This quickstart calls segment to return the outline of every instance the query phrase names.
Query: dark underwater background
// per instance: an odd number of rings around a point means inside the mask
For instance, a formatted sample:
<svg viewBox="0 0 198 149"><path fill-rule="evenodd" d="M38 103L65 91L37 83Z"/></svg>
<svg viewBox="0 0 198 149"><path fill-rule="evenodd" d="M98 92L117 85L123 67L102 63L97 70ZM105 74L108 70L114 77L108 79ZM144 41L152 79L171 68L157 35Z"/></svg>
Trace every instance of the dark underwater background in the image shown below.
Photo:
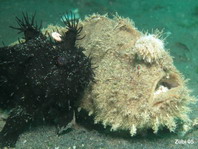
<svg viewBox="0 0 198 149"><path fill-rule="evenodd" d="M185 77L189 79L188 87L192 90L192 94L198 98L198 0L99 0L21 0L0 0L0 46L11 44L22 36L16 33L18 32L8 27L11 26L16 26L15 16L21 17L22 13L20 12L27 12L30 14L36 13L36 17L38 21L42 20L44 28L49 24L54 24L63 25L59 18L68 10L78 10L81 19L83 19L85 15L89 15L95 13L114 15L116 12L121 16L128 17L134 21L136 26L140 31L151 32L156 29L163 30L165 35L167 36L165 43L167 49L170 49L170 53L174 58L174 63L178 69L182 72ZM183 138L175 134L163 131L156 135L149 133L145 136L137 136L132 138L122 133L113 133L103 129L98 126L86 126L90 129L86 130L79 129L71 131L64 135L60 136L55 135L55 130L54 126L41 126L32 129L22 134L16 145L16 149L80 149L146 149L161 148L165 149L176 148L180 149L183 148L197 149L198 141L198 130L195 130ZM195 118L198 117L198 104L192 106L191 118ZM195 142L192 144L175 144L176 139L185 140L191 139ZM0 125L1 130L2 125Z"/></svg>

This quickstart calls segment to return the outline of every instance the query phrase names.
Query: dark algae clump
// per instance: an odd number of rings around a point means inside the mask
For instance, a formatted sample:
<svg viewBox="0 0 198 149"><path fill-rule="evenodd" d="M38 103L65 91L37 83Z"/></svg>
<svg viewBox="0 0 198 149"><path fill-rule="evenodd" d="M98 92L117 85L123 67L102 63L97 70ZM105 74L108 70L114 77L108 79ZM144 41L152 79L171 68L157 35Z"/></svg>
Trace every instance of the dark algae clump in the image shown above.
<svg viewBox="0 0 198 149"><path fill-rule="evenodd" d="M76 40L82 39L79 35L83 27L78 27L78 20L71 14L73 20L69 20L66 16L63 21L67 30L66 32L61 32L61 41L54 41L50 39L45 35L41 33L41 25L38 25L35 20L35 15L29 17L27 13L23 13L22 19L15 17L19 27L11 27L24 34L24 41L12 46L5 46L0 48L0 107L4 109L10 107L12 109L0 134L0 147L9 146L14 146L19 136L32 122L39 121L47 121L54 123L59 128L65 127L73 118L76 111L77 113L78 103L82 96L84 90L88 85L90 81L93 81L94 75L91 63L91 58L84 55L83 48L77 48L75 45Z"/></svg>

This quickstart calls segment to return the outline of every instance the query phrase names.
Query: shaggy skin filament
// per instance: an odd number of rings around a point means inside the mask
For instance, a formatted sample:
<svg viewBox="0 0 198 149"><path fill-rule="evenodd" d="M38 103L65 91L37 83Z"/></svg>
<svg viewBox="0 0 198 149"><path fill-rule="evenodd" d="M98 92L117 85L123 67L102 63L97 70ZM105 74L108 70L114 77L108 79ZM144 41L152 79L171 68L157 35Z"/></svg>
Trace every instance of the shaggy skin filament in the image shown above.
<svg viewBox="0 0 198 149"><path fill-rule="evenodd" d="M68 13L61 18L62 21L65 25L68 30L65 34L64 32L62 39L63 39L63 42L67 43L67 41L71 41L68 43L71 45L68 45L69 47L72 46L71 47L75 45L75 41L78 40L80 40L84 38L86 36L80 37L80 32L81 32L83 28L82 26L80 27L78 27L79 21L79 20L75 18L75 15L70 12L71 13ZM71 19L69 19L69 16L71 16ZM72 41L74 42L71 42Z"/></svg>
<svg viewBox="0 0 198 149"><path fill-rule="evenodd" d="M34 38L39 36L41 34L40 30L42 27L42 21L39 26L37 23L36 21L35 23L35 17L36 13L34 13L34 14L30 19L27 13L22 12L22 16L23 16L20 20L17 16L16 19L16 21L19 27L15 27L11 26L10 27L14 29L19 30L18 34L19 33L24 33L24 38L27 42L28 41Z"/></svg>

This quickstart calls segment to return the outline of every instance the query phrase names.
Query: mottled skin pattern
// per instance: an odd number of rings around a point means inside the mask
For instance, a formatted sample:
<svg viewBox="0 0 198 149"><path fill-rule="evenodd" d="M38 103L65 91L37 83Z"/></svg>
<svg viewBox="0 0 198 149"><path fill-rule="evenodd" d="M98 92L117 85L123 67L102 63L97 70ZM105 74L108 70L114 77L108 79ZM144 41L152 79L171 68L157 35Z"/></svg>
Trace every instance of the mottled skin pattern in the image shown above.
<svg viewBox="0 0 198 149"><path fill-rule="evenodd" d="M82 95L84 90L93 78L94 74L91 65L91 59L83 54L83 49L75 46L76 40L80 39L79 34L83 28L78 26L78 20L76 20L74 15L72 20L68 20L67 17L63 21L68 31L64 33L61 33L62 42L58 42L50 40L39 31L41 27L36 24L33 17L29 18L28 15L23 13L23 19L16 18L19 28L11 27L18 30L24 34L25 42L12 46L0 47L0 105L2 108L13 107L4 127L0 133L0 146L14 146L20 134L34 121L49 121L55 123L60 128L65 126L72 120L74 112L77 112L78 103Z"/></svg>

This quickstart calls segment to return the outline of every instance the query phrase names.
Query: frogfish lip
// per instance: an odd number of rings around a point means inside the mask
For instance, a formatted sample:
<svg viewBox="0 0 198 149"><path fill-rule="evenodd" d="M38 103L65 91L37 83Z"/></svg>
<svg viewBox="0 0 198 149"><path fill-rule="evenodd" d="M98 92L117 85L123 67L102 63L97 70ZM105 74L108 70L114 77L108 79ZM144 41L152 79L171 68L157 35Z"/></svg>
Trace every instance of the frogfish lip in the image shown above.
<svg viewBox="0 0 198 149"><path fill-rule="evenodd" d="M180 76L178 75L180 74L174 73L170 73L170 74L162 76L159 80L156 81L153 89L154 90L153 93L153 101L154 101L153 105L156 106L161 104L168 100L171 100L171 97L168 96L172 95L175 91L176 93L182 86L182 81Z"/></svg>

